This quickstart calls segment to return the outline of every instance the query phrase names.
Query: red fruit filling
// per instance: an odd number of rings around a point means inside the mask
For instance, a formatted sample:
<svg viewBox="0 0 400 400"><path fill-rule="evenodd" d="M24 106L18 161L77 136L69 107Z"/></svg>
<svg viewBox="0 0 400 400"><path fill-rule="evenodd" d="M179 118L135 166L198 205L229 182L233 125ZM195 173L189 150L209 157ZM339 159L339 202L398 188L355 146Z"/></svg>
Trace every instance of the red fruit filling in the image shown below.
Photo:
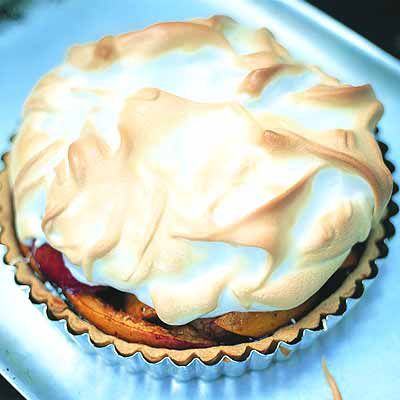
<svg viewBox="0 0 400 400"><path fill-rule="evenodd" d="M95 293L104 288L101 286L90 286L82 283L75 279L71 273L66 267L63 260L62 254L46 243L38 248L33 247L32 250L33 257L38 264L41 272L42 272L46 279L55 284L63 290L68 290L75 293L81 292L88 293Z"/></svg>

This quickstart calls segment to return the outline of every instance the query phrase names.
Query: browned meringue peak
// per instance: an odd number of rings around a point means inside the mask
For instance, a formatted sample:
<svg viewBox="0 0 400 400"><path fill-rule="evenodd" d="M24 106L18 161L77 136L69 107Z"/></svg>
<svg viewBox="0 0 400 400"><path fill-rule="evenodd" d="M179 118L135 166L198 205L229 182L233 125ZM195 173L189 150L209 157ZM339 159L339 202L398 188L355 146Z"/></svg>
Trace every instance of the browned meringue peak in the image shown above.
<svg viewBox="0 0 400 400"><path fill-rule="evenodd" d="M303 131L301 139L297 133L295 139L290 132L283 133L297 141L297 145L324 158L329 157L333 163L340 163L342 167L357 171L369 182L375 193L375 222L379 221L387 204L387 193L391 193L392 187L392 178L384 163L378 146L371 132L375 127L383 112L382 104L377 100L370 84L357 87L346 85L338 87L326 85L317 85L307 90L293 94L294 101L304 104L310 103L313 107L329 107L343 110L354 115L354 129L334 129L326 132L322 135L317 132L309 132ZM311 143L305 143L303 139L310 139Z"/></svg>
<svg viewBox="0 0 400 400"><path fill-rule="evenodd" d="M281 64L277 64L269 67L255 69L250 72L243 81L239 87L239 91L243 92L255 97L259 96L266 85L278 76L279 74L290 73L296 74L304 70L304 67L299 65Z"/></svg>
<svg viewBox="0 0 400 400"><path fill-rule="evenodd" d="M72 272L80 279L134 293L144 302L154 306L161 319L170 324L183 323L204 315L217 315L232 310L291 308L301 303L318 290L342 262L354 244L366 238L371 228L381 217L391 194L392 182L372 133L383 110L369 85L357 87L341 84L315 67L295 63L267 29L250 30L225 17L218 16L207 19L157 24L140 31L104 38L97 42L71 48L65 64L52 71L39 82L26 102L23 121L12 150L10 174L16 211L16 225L20 240L36 239L48 242L63 253Z"/></svg>
<svg viewBox="0 0 400 400"><path fill-rule="evenodd" d="M188 22L168 22L155 24L142 30L128 33L114 37L108 36L95 43L71 48L67 57L67 62L79 68L86 69L94 69L107 67L119 58L130 57L137 57L143 59L150 59L164 54L169 51L178 49L189 52L194 51L204 46L215 46L235 54L235 43L230 41L229 32L233 31L236 35L238 30L241 37L234 36L231 40L240 41L243 35L247 50L240 61L255 69L259 64L264 67L268 64L272 65L290 58L286 50L275 41L270 31L264 28L253 31L241 27L231 18L224 16L215 16L208 19L199 19Z"/></svg>

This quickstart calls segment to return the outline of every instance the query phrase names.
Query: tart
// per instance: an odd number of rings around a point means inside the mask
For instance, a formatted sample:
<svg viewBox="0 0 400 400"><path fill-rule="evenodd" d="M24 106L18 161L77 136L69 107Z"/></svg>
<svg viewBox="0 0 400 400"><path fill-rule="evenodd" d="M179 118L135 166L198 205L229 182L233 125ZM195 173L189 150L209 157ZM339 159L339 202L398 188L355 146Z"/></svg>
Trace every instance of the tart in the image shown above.
<svg viewBox="0 0 400 400"><path fill-rule="evenodd" d="M124 356L146 348L147 359L157 361L161 354L173 355L183 363L195 355L211 363L223 350L239 360L252 348L266 352L276 343L276 332L286 332L288 341L297 339L302 328L317 329L322 315L338 312L341 298L355 294L356 281L371 276L369 261L378 255L374 242L383 235L381 225L392 191L392 179L373 134L383 110L370 85L354 86L343 84L315 66L297 63L266 28L252 30L227 17L217 16L185 22L158 23L140 31L105 37L97 42L71 47L64 63L44 76L33 89L24 106L23 121L13 143L2 182L8 203L3 205L4 240L13 255L22 254L29 260L19 270L21 279L39 287L37 301L46 301L53 316L68 319L72 332L88 332L96 345L113 343ZM39 285L46 280L59 290L58 298Z"/></svg>

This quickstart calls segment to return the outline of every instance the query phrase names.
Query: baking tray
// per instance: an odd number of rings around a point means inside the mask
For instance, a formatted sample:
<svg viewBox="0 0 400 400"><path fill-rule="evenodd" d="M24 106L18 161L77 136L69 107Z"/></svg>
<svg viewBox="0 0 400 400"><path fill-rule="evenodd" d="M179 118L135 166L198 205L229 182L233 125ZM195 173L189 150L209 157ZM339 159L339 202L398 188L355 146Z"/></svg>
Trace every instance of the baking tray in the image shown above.
<svg viewBox="0 0 400 400"><path fill-rule="evenodd" d="M400 349L400 319L395 315L399 305L398 288L400 273L397 262L400 257L399 236L391 240L389 257L379 261L380 273L363 297L361 301L339 325L325 334L308 349L297 352L287 361L277 363L267 370L249 373L237 378L222 378L212 382L195 380L183 383L170 379L156 379L146 374L128 375L125 369L117 369L100 358L88 355L66 334L47 318L42 307L33 305L28 298L28 290L15 284L12 267L0 266L0 372L22 393L29 399L100 399L215 398L293 399L332 398L322 372L320 359L324 356L341 389L344 398L358 398L362 392L365 399L398 398L397 383L400 377L397 359ZM380 125L380 138L391 147L386 157L396 163L400 154L398 119L400 108L400 65L395 59L340 24L305 3L293 0L282 1L206 0L98 1L59 0L55 1L36 1L26 11L21 20L0 24L0 153L8 149L8 137L15 130L24 98L41 75L61 61L68 46L73 43L93 40L101 36L140 28L159 20L183 19L214 14L227 14L246 24L269 27L279 39L297 58L320 65L328 72L352 84L372 83L379 98L384 102L386 111ZM391 219L396 227L399 223L399 215Z"/></svg>

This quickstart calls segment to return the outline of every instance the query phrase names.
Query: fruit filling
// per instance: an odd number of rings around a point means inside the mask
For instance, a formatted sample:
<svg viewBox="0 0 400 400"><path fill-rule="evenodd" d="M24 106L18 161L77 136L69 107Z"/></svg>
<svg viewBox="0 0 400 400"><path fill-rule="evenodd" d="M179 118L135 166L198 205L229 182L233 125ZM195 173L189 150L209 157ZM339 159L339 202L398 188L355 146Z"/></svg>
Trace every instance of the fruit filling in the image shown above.
<svg viewBox="0 0 400 400"><path fill-rule="evenodd" d="M272 334L279 328L289 324L305 315L322 300L330 295L344 280L358 262L365 244L356 245L341 267L328 281L321 289L304 303L294 309L270 312L232 312L213 318L199 318L186 325L178 326L171 326L164 323L159 319L154 309L138 300L133 294L124 293L112 288L104 286L89 286L78 281L65 266L61 253L46 243L39 247L33 245L31 249L21 246L24 253L31 254L31 266L42 279L50 282L61 289L67 300L78 314L104 332L130 342L146 344L155 347L161 347L179 349L208 347L220 344L230 344L241 343Z"/></svg>

